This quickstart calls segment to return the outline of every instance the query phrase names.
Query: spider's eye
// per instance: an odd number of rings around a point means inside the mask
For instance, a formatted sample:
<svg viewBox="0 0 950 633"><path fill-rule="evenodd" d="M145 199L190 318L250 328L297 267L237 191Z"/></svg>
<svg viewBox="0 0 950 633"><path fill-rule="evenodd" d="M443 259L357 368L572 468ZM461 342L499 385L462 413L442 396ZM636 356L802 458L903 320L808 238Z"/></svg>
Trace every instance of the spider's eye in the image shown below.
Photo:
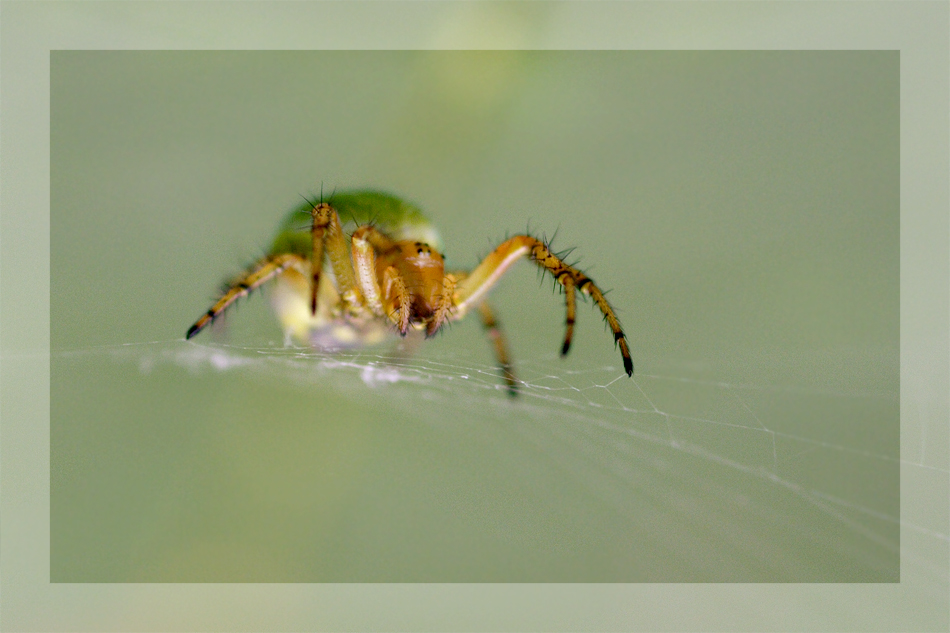
<svg viewBox="0 0 950 633"><path fill-rule="evenodd" d="M428 244L420 242L415 242L407 249L410 251L414 248L416 252L414 253L418 256L431 256L438 257L438 253L431 248Z"/></svg>

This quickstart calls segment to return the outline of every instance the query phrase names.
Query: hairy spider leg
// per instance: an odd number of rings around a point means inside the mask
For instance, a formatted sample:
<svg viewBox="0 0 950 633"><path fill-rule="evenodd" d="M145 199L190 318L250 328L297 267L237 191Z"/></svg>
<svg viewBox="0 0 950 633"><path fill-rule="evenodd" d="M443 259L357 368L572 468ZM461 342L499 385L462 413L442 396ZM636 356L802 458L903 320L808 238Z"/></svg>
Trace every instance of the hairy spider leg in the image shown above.
<svg viewBox="0 0 950 633"><path fill-rule="evenodd" d="M547 245L535 238L527 235L516 235L505 241L492 252L464 279L457 285L455 301L461 315L468 307L479 303L482 297L515 262L523 256L527 256L544 270L550 272L565 289L566 313L566 334L561 354L566 353L570 346L576 309L575 288L591 297L601 311L613 334L622 356L625 372L631 377L633 373L633 363L624 333L613 309L595 283L581 271L567 264L551 252Z"/></svg>
<svg viewBox="0 0 950 633"><path fill-rule="evenodd" d="M327 203L320 202L311 209L312 221L311 237L312 241L312 253L310 262L311 274L311 310L314 316L317 312L317 300L324 250L329 258L341 298L350 313L359 313L362 309L362 300L357 285L346 238L343 232L338 213Z"/></svg>
<svg viewBox="0 0 950 633"><path fill-rule="evenodd" d="M247 296L250 292L294 265L305 265L305 260L298 255L289 253L266 256L251 266L242 274L232 281L218 301L190 327L186 334L186 339L190 339L203 329L222 313L238 298Z"/></svg>
<svg viewBox="0 0 950 633"><path fill-rule="evenodd" d="M508 388L509 395L516 396L518 392L518 384L512 369L506 340L487 301L483 301L479 306L479 310L483 326L493 345L495 356Z"/></svg>

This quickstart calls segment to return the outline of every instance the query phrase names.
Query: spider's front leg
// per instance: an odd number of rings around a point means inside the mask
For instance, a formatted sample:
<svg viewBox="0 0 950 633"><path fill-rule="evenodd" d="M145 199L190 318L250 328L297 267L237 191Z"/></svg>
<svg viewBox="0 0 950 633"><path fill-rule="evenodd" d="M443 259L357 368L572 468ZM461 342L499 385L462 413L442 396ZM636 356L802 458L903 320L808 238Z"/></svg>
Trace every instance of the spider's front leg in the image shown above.
<svg viewBox="0 0 950 633"><path fill-rule="evenodd" d="M613 309L598 286L581 271L567 264L553 253L544 242L527 235L515 235L504 242L491 253L466 277L459 283L456 292L456 303L463 314L467 307L478 304L486 293L508 269L512 264L526 255L541 268L551 273L564 289L566 305L566 333L560 354L565 355L570 350L576 312L576 289L590 296L601 311L613 334L622 356L625 372L632 377L634 367L624 333Z"/></svg>
<svg viewBox="0 0 950 633"><path fill-rule="evenodd" d="M310 262L311 272L311 310L314 316L317 312L317 299L325 249L333 270L340 296L351 313L359 311L362 299L359 292L345 237L337 211L330 204L321 202L311 208L312 222L311 232L312 250Z"/></svg>

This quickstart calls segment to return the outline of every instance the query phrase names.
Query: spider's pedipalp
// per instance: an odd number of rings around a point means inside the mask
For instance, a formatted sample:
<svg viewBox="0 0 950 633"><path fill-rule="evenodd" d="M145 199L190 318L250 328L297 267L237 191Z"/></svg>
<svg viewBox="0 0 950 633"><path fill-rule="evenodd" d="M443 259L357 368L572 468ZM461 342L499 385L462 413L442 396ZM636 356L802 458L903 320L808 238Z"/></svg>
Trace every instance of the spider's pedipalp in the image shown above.
<svg viewBox="0 0 950 633"><path fill-rule="evenodd" d="M366 235L376 230L370 226L361 226L351 235L353 266L357 281L362 291L366 305L375 315L382 316L384 312L382 302L381 290L377 276L375 250Z"/></svg>
<svg viewBox="0 0 950 633"><path fill-rule="evenodd" d="M457 283L456 279L451 273L443 276L443 284L442 293L435 313L426 325L426 337L429 338L433 336L448 319L450 311L453 306L453 297Z"/></svg>
<svg viewBox="0 0 950 633"><path fill-rule="evenodd" d="M391 319L397 327L400 336L404 337L408 334L411 308L411 297L402 277L394 266L388 266L383 273L383 294L387 297L393 297L393 306L389 313Z"/></svg>

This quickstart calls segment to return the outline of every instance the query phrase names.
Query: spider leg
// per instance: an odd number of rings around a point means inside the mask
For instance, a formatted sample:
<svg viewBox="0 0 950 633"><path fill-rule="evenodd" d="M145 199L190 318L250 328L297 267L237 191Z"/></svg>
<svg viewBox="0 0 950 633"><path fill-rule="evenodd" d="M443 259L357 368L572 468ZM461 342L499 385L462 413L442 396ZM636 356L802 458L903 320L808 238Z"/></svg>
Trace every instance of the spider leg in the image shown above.
<svg viewBox="0 0 950 633"><path fill-rule="evenodd" d="M377 276L375 251L379 250L384 253L395 248L395 244L385 235L373 227L367 225L359 228L352 234L352 260L357 283L362 292L367 307L378 316L384 316L384 311L379 280Z"/></svg>
<svg viewBox="0 0 950 633"><path fill-rule="evenodd" d="M544 242L527 235L516 235L503 242L478 265L466 278L459 282L456 291L456 304L461 312L481 301L483 295L490 289L512 264L522 257L527 256L541 268L551 273L565 289L566 313L566 332L561 354L566 354L570 347L576 310L575 288L591 298L601 311L613 334L622 356L625 371L629 376L633 374L633 365L625 335L613 309L595 283L581 271L567 264L553 253Z"/></svg>
<svg viewBox="0 0 950 633"><path fill-rule="evenodd" d="M518 395L518 384L513 372L508 351L506 340L487 302L483 301L479 306L479 310L484 328L493 345L495 356L508 388L509 395L513 397Z"/></svg>
<svg viewBox="0 0 950 633"><path fill-rule="evenodd" d="M569 352L572 341L576 316L576 287L573 277L565 276L561 283L564 289L566 306L565 332L565 336L560 355L565 356Z"/></svg>
<svg viewBox="0 0 950 633"><path fill-rule="evenodd" d="M311 272L311 312L315 315L317 311L317 300L320 277L322 270L325 249L335 275L338 289L345 305L349 307L351 312L359 310L361 301L349 252L338 214L329 204L321 202L311 209L312 221L311 233L312 251L310 264Z"/></svg>
<svg viewBox="0 0 950 633"><path fill-rule="evenodd" d="M228 287L216 303L190 327L186 334L186 339L190 339L203 329L228 308L238 298L247 296L251 291L278 275L291 266L306 262L300 256L290 253L268 256L258 261L230 283Z"/></svg>

